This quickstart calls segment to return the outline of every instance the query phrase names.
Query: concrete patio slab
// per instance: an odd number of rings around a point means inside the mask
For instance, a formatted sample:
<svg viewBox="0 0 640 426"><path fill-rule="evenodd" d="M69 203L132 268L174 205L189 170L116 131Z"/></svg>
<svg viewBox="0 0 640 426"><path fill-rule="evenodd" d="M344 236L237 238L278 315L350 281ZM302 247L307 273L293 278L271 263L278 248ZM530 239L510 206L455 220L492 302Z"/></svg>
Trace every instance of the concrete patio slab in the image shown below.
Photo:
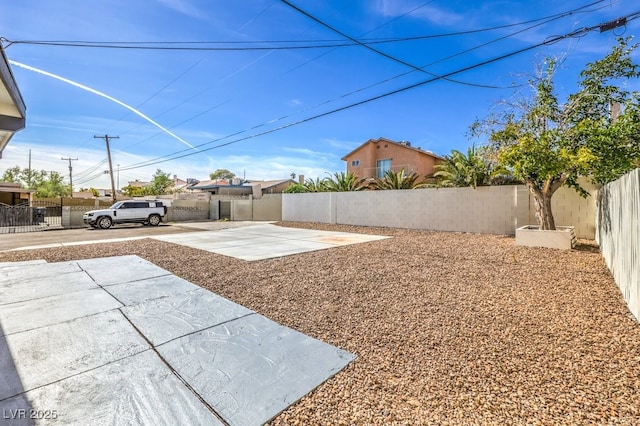
<svg viewBox="0 0 640 426"><path fill-rule="evenodd" d="M29 390L52 383L65 378L141 352L150 348L146 342L117 310L80 318L70 321L57 323L46 327L6 336L7 345L0 348L0 371L6 371L9 367L4 364L13 359L8 352L8 349L17 361L16 366L21 381L0 379L0 400L15 396L24 390ZM9 379L16 376L7 375L4 379ZM55 368L51 368L51 362L55 362Z"/></svg>
<svg viewBox="0 0 640 426"><path fill-rule="evenodd" d="M121 310L124 314L145 336L152 344L156 346L172 340L255 312L217 295L203 288L199 288L188 292L168 297L150 300L141 304L126 307Z"/></svg>
<svg viewBox="0 0 640 426"><path fill-rule="evenodd" d="M11 281L7 282L0 286L0 305L64 294L70 292L98 288L97 284L83 271L65 273L63 278L55 286L50 284L51 277L47 276L34 278L30 280L26 279Z"/></svg>
<svg viewBox="0 0 640 426"><path fill-rule="evenodd" d="M18 278L36 276L32 282L35 292L23 281L0 280L0 293L8 298L0 306L0 411L6 424L34 424L24 414L35 412L48 417L36 424L203 424L260 424L271 418L346 366L356 356L273 322L244 307L170 274L165 270L134 255L57 263L0 267L0 275Z"/></svg>
<svg viewBox="0 0 640 426"><path fill-rule="evenodd" d="M34 329L62 322L119 308L121 304L103 290L98 288L42 298L23 301L4 305L0 305L0 323L5 335ZM55 279L51 284L56 285Z"/></svg>
<svg viewBox="0 0 640 426"><path fill-rule="evenodd" d="M253 226L233 228L194 234L177 234L157 236L152 237L162 241L184 245L194 248L249 261L268 259L347 245L379 240L389 238L385 236L358 234L282 227L271 224L262 224Z"/></svg>
<svg viewBox="0 0 640 426"><path fill-rule="evenodd" d="M167 367L153 351L149 350L100 367L30 391L0 402L5 413L16 412L20 409L49 416L49 419L38 423L53 425L159 425L222 425L215 414L177 377ZM30 420L15 416L6 420L8 425L33 425Z"/></svg>
<svg viewBox="0 0 640 426"><path fill-rule="evenodd" d="M43 264L47 263L47 261L43 259L38 259L40 260L21 261L11 262L0 262L0 268L6 268L15 267L26 266L30 265Z"/></svg>
<svg viewBox="0 0 640 426"><path fill-rule="evenodd" d="M229 425L258 425L266 422L342 369L356 357L352 354L319 341L289 328L280 325L258 314L253 314L173 341L158 347L160 353L213 407Z"/></svg>
<svg viewBox="0 0 640 426"><path fill-rule="evenodd" d="M117 257L117 262L114 262L115 257L96 258L77 261L77 263L99 286L105 286L152 278L169 275L169 272L137 256L132 255Z"/></svg>
<svg viewBox="0 0 640 426"><path fill-rule="evenodd" d="M120 284L111 285L103 288L125 306L139 304L149 300L170 296L175 296L186 292L195 290L200 288L200 287L174 275L168 275Z"/></svg>
<svg viewBox="0 0 640 426"><path fill-rule="evenodd" d="M76 262L61 262L59 263L41 263L33 265L28 265L28 267L18 267L14 266L4 267L0 269L0 283L20 281L27 281L41 277L50 276L52 273L59 274L82 271Z"/></svg>

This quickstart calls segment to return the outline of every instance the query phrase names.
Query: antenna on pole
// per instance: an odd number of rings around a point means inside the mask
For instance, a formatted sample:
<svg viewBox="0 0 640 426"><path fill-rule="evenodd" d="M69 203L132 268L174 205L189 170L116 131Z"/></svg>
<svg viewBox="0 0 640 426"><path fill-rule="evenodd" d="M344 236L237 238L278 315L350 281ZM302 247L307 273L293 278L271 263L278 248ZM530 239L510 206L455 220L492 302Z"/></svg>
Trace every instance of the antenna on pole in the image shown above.
<svg viewBox="0 0 640 426"><path fill-rule="evenodd" d="M69 165L68 166L69 170L69 174L71 193L70 195L72 199L73 197L73 189L72 170L72 165L71 161L76 161L79 159L77 158L72 158L68 157L68 158L61 157L61 160L66 161L68 161Z"/></svg>
<svg viewBox="0 0 640 426"><path fill-rule="evenodd" d="M105 140L108 158L109 167L110 181L111 181L112 197L114 204L116 201L116 193L114 179L112 162L109 143L110 139L118 139L120 136L112 136L106 135L102 136L94 135L94 138L99 139Z"/></svg>

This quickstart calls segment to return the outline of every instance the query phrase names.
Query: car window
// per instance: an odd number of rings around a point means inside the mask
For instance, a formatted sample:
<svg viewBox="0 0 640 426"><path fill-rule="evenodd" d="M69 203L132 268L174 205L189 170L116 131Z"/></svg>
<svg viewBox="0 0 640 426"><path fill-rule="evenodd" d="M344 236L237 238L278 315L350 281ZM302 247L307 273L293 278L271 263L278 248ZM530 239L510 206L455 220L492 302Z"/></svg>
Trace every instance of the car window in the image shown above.
<svg viewBox="0 0 640 426"><path fill-rule="evenodd" d="M124 203L121 201L119 202L117 202L113 204L110 208L111 209L116 209L120 208L120 206Z"/></svg>

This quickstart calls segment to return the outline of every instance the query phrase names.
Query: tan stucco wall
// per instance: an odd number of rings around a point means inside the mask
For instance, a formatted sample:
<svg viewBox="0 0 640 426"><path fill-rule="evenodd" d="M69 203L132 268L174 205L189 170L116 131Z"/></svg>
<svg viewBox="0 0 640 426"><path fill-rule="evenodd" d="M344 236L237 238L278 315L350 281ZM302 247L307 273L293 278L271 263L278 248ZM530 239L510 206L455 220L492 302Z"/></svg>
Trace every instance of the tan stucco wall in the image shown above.
<svg viewBox="0 0 640 426"><path fill-rule="evenodd" d="M382 226L415 229L514 235L517 227L535 223L535 214L529 192L526 187L520 185L471 188L450 188L432 189L346 192L332 193L283 194L283 220L290 221L332 223L368 226ZM563 188L556 196L557 224L575 226L577 238L594 239L595 233L593 224L594 198L584 199Z"/></svg>

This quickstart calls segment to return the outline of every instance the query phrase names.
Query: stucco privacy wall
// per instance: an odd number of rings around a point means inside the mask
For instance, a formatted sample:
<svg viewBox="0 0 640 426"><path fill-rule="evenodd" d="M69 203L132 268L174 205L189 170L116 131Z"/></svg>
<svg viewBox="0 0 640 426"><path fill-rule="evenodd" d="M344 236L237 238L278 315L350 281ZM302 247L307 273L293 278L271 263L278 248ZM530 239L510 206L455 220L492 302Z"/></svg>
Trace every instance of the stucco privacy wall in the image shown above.
<svg viewBox="0 0 640 426"><path fill-rule="evenodd" d="M323 193L283 194L282 218L286 221L316 222L371 226L379 226L447 231L513 235L517 227L535 223L535 210L532 197L527 188L520 185L471 188L428 188L416 190L365 191L357 192ZM591 239L595 238L594 214L595 204L593 195L586 199L582 198L570 188L562 188L554 195L553 206L557 224L576 226L576 237Z"/></svg>
<svg viewBox="0 0 640 426"><path fill-rule="evenodd" d="M167 210L166 221L190 221L207 220L210 218L209 205L209 201L199 200L173 200Z"/></svg>
<svg viewBox="0 0 640 426"><path fill-rule="evenodd" d="M517 216L517 187L513 186L506 191L498 187L466 188L450 188L417 190L373 191L350 193L337 193L337 222L342 224L450 231L481 233L510 234L515 229Z"/></svg>
<svg viewBox="0 0 640 426"><path fill-rule="evenodd" d="M599 192L597 207L597 228L596 239L600 247L601 252L632 314L640 321L640 169L636 169L614 182L605 185Z"/></svg>
<svg viewBox="0 0 640 426"><path fill-rule="evenodd" d="M280 221L282 218L282 194L265 194L259 199L253 199L253 221Z"/></svg>
<svg viewBox="0 0 640 426"><path fill-rule="evenodd" d="M554 216L555 222L557 226L574 226L574 231L577 238L594 239L596 231L596 205L598 186L589 183L587 179L580 179L579 184L591 194L586 198L581 197L576 191L570 188L564 187L558 190L552 197L552 209ZM530 222L532 224L536 223L535 218L535 209L533 206L533 197L530 195L531 212L532 216Z"/></svg>

